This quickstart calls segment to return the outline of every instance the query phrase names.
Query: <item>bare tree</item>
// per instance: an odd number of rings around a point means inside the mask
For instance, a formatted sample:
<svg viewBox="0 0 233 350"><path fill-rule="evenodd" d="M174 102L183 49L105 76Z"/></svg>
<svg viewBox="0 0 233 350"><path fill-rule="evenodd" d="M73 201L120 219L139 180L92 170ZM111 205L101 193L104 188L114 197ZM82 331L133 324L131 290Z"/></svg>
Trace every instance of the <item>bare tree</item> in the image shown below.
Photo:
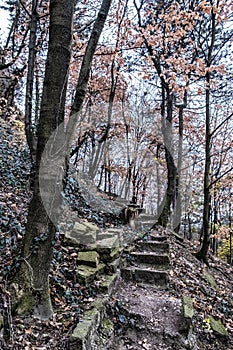
<svg viewBox="0 0 233 350"><path fill-rule="evenodd" d="M49 42L39 121L38 132L38 140L36 154L36 162L34 180L34 190L32 199L30 204L26 231L23 242L20 267L13 284L16 290L16 312L22 314L33 312L38 318L47 319L52 316L52 308L49 291L49 273L56 227L54 223L58 216L61 202L61 183L64 176L65 158L60 156L58 167L62 167L64 171L59 174L61 182L57 184L57 174L53 172L51 167L46 168L47 163L43 166L42 156L47 144L51 141L51 162L56 161L56 153L62 148L70 144L77 121L77 113L81 110L86 91L93 56L111 4L111 0L103 0L92 30L83 59L78 81L75 98L69 122L66 131L61 132L61 136L65 136L66 144L59 144L59 139L50 140L52 135L58 135L55 130L61 126L64 119L65 100L69 65L71 55L72 25L75 0L50 0L50 23ZM45 181L47 188L47 196L42 199L40 181ZM52 215L48 212L47 207L51 208Z"/></svg>

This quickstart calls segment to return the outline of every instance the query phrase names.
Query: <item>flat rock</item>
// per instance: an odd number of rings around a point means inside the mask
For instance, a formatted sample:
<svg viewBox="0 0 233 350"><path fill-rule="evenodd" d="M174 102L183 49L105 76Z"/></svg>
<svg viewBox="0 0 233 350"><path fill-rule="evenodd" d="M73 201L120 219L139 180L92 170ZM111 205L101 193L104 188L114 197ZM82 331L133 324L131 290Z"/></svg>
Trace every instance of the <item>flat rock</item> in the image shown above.
<svg viewBox="0 0 233 350"><path fill-rule="evenodd" d="M101 273L103 273L105 268L105 264L100 264L96 267L92 267L84 265L79 265L76 271L77 275L77 279L79 282L80 283L87 283L93 281L96 277L98 275Z"/></svg>
<svg viewBox="0 0 233 350"><path fill-rule="evenodd" d="M191 297L187 296L183 296L182 299L182 304L183 318L183 322L182 322L180 331L185 334L188 335L191 326L194 313L193 303L193 299Z"/></svg>
<svg viewBox="0 0 233 350"><path fill-rule="evenodd" d="M72 231L73 236L75 235L81 242L82 244L86 244L95 243L96 241L96 236L97 230L90 228L91 224L87 223L83 224L78 224L76 223Z"/></svg>
<svg viewBox="0 0 233 350"><path fill-rule="evenodd" d="M80 265L85 265L93 267L97 267L97 266L99 263L99 254L97 252L93 251L86 251L84 252L80 252L78 253L77 262Z"/></svg>
<svg viewBox="0 0 233 350"><path fill-rule="evenodd" d="M101 283L99 287L100 291L101 292L105 294L111 295L112 291L114 287L118 276L117 273L112 274L114 275L106 275L105 274L104 279Z"/></svg>
<svg viewBox="0 0 233 350"><path fill-rule="evenodd" d="M226 329L220 320L215 320L211 315L210 318L210 325L213 330L215 334L221 337L229 337L229 335Z"/></svg>
<svg viewBox="0 0 233 350"><path fill-rule="evenodd" d="M71 231L69 231L65 233L64 242L67 244L75 246L85 245L89 244L93 244L96 242L97 226L87 222L85 223L75 223L74 226Z"/></svg>
<svg viewBox="0 0 233 350"><path fill-rule="evenodd" d="M64 244L76 247L79 247L81 245L81 241L79 236L75 235L77 234L69 231L68 230L65 234L64 239Z"/></svg>
<svg viewBox="0 0 233 350"><path fill-rule="evenodd" d="M89 230L93 231L98 232L99 230L98 226L92 223L88 222L82 222L82 226L83 225Z"/></svg>
<svg viewBox="0 0 233 350"><path fill-rule="evenodd" d="M217 290L219 290L219 288L216 282L214 277L209 273L206 271L204 271L204 276L205 278L208 282L211 287Z"/></svg>
<svg viewBox="0 0 233 350"><path fill-rule="evenodd" d="M109 254L117 247L119 247L119 241L118 237L112 236L114 237L111 237L100 240L97 241L97 247L96 249L99 254Z"/></svg>
<svg viewBox="0 0 233 350"><path fill-rule="evenodd" d="M183 310L183 314L185 318L187 318L192 319L194 314L193 303L193 301L191 297L187 296L183 296L182 300Z"/></svg>

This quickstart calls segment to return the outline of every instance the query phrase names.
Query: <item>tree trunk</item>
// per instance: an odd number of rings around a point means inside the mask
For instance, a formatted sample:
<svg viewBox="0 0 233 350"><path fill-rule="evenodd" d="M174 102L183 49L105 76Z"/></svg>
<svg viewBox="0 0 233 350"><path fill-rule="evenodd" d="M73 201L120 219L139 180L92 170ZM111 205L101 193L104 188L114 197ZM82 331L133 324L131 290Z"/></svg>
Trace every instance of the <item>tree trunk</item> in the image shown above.
<svg viewBox="0 0 233 350"><path fill-rule="evenodd" d="M32 121L32 106L33 94L34 74L35 66L36 50L37 28L39 17L37 10L38 0L33 0L32 3L31 20L30 27L29 50L28 60L27 79L26 86L25 109L25 133L31 156L32 162L33 164L35 161L35 156L36 150L35 139Z"/></svg>
<svg viewBox="0 0 233 350"><path fill-rule="evenodd" d="M39 123L35 173L35 186L32 200L30 204L28 219L23 245L21 263L19 271L12 286L16 287L15 297L18 297L18 303L15 310L20 314L33 313L41 319L49 319L52 315L52 308L49 291L49 272L53 249L53 243L56 229L54 224L58 218L61 195L62 183L66 162L66 153L69 148L77 122L77 113L80 112L85 95L93 56L111 4L111 0L103 0L101 7L91 33L81 67L74 104L72 108L72 114L66 129L66 133L64 133L62 122L64 118L65 99L69 65L71 53L72 25L74 6L75 0L50 0L50 26L49 43ZM46 154L41 157L45 149ZM54 139L50 139L53 134ZM60 129L57 127L61 124Z"/></svg>
<svg viewBox="0 0 233 350"><path fill-rule="evenodd" d="M210 74L208 71L206 74L206 129L205 152L205 161L204 184L204 193L203 216L203 236L202 245L200 251L195 255L199 260L207 263L207 255L210 243L210 230L209 226L210 216L210 179L211 157L210 153L211 149L211 143L210 120L211 117L210 112Z"/></svg>
<svg viewBox="0 0 233 350"><path fill-rule="evenodd" d="M50 26L49 43L46 66L43 90L39 125L38 132L38 142L36 154L36 162L34 180L34 188L33 197L30 204L27 225L23 243L21 263L18 275L15 278L19 289L18 296L21 295L17 305L17 313L22 314L30 313L33 311L35 315L42 319L48 319L52 314L52 308L49 291L49 276L50 264L53 252L52 245L54 240L56 228L44 207L39 186L39 171L42 154L49 139L52 133L64 119L65 98L69 65L71 53L72 25L74 6L74 0L50 0ZM61 199L61 195L57 190L54 195L52 188L48 192L48 202L52 204L53 199L55 194L57 204ZM48 173L48 187L54 179L54 175Z"/></svg>
<svg viewBox="0 0 233 350"><path fill-rule="evenodd" d="M171 206L174 201L175 195L176 184L177 170L176 166L175 166L173 157L169 150L166 147L165 152L167 167L167 173L168 171L167 180L167 187L165 197L165 199L163 203L163 207L162 212L159 217L158 220L158 224L164 227L168 226L169 219L171 215Z"/></svg>
<svg viewBox="0 0 233 350"><path fill-rule="evenodd" d="M182 208L181 179L182 172L183 150L183 141L184 119L184 110L187 106L187 92L186 90L184 96L183 100L183 104L181 106L177 106L179 109L179 131L178 152L178 161L177 168L176 187L175 206L174 210L173 227L176 233L179 233L180 229L182 212Z"/></svg>
<svg viewBox="0 0 233 350"><path fill-rule="evenodd" d="M205 160L204 183L204 194L203 217L203 239L201 249L197 252L196 256L199 260L205 262L208 266L207 256L209 248L210 242L210 230L209 226L210 216L210 198L211 200L210 191L210 182L211 160L211 140L212 134L210 129L211 117L210 94L210 87L211 76L210 69L213 62L213 53L215 46L217 21L216 20L216 14L212 7L211 14L211 23L210 42L206 56L207 58L206 63L206 67L207 67L205 76L206 86L205 92L206 104L206 124L205 147Z"/></svg>
<svg viewBox="0 0 233 350"><path fill-rule="evenodd" d="M167 187L164 200L163 201L163 208L161 213L158 219L158 224L164 227L168 226L169 219L171 215L171 206L175 199L176 191L177 172L177 168L175 164L173 154L174 152L172 140L173 139L172 130L172 119L173 99L173 95L167 87L166 95L167 99L163 94L163 102L164 106L162 108L162 128L164 140L165 150L165 155L167 167ZM167 104L166 120L164 120L165 108L164 108L166 100Z"/></svg>

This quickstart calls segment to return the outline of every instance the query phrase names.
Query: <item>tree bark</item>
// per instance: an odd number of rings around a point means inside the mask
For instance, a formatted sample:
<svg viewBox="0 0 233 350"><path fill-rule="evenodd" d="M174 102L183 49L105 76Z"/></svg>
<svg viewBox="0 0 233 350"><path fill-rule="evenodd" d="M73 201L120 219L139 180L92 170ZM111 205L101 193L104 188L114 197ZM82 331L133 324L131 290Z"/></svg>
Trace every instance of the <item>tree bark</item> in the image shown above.
<svg viewBox="0 0 233 350"><path fill-rule="evenodd" d="M183 103L181 106L177 106L179 110L179 131L178 152L177 172L176 183L176 189L175 204L173 222L173 228L177 234L180 230L182 211L182 196L181 191L182 193L181 182L182 171L183 151L183 143L184 121L184 110L187 106L187 89L184 94Z"/></svg>
<svg viewBox="0 0 233 350"><path fill-rule="evenodd" d="M211 139L210 122L211 118L210 107L210 75L209 70L206 74L206 125L205 148L205 160L204 183L204 187L203 191L204 193L203 216L203 239L201 248L195 256L201 261L207 263L207 254L209 249L210 241L210 230L209 226L210 216L210 179L211 157Z"/></svg>
<svg viewBox="0 0 233 350"><path fill-rule="evenodd" d="M67 82L69 65L71 54L72 26L74 6L75 0L50 0L50 25L49 44L41 105L41 109L38 132L38 140L36 158L34 194L30 204L26 232L23 243L21 263L19 271L12 286L16 287L16 296L20 295L15 311L20 314L34 313L39 319L49 319L53 314L49 290L49 273L56 228L55 223L57 222L61 200L62 181L65 175L66 155L70 145L77 121L77 113L81 110L86 91L93 56L111 4L111 0L103 0L102 4L92 31L83 60L77 85L76 94L71 117L64 133L63 126Z"/></svg>
<svg viewBox="0 0 233 350"><path fill-rule="evenodd" d="M163 99L161 111L162 119L162 128L164 141L165 151L165 155L167 167L167 187L165 195L163 202L163 207L162 211L159 216L158 220L158 224L164 227L168 226L169 219L171 215L171 206L175 199L176 191L177 172L177 168L175 164L173 155L174 151L172 140L173 139L172 130L172 123L173 101L173 95L168 87L163 87ZM166 114L166 120L165 117L165 103L167 103ZM163 79L160 83L164 84Z"/></svg>
<svg viewBox="0 0 233 350"><path fill-rule="evenodd" d="M32 120L32 104L33 94L34 74L36 54L36 50L37 28L39 17L37 11L38 0L33 0L32 3L30 30L29 47L27 75L26 89L25 106L25 131L26 137L30 152L32 161L34 164L35 160L35 156L36 150L35 139Z"/></svg>
<svg viewBox="0 0 233 350"><path fill-rule="evenodd" d="M46 145L52 133L64 119L64 111L67 81L69 65L71 54L72 26L74 6L74 0L50 0L50 25L49 42L45 74L38 131L38 142L36 154L36 160L34 180L34 190L32 199L29 208L27 225L23 243L21 263L19 272L15 278L14 286L17 286L20 297L16 306L16 312L20 314L32 313L41 319L47 319L51 317L52 313L52 308L49 291L49 274L50 266L53 250L53 244L56 228L44 207L40 192L39 173L41 158ZM48 186L53 186L48 192L48 202L52 203L55 195L57 204L62 198L58 190L53 193L54 185L51 180L54 180L54 174L48 174Z"/></svg>
<svg viewBox="0 0 233 350"><path fill-rule="evenodd" d="M206 86L205 93L206 104L205 113L206 130L205 141L205 160L204 183L204 187L203 191L204 193L203 216L203 239L201 248L196 254L196 256L199 260L205 262L208 266L208 261L207 256L209 248L210 242L210 230L209 226L210 218L210 200L211 198L210 193L210 189L211 185L210 182L211 160L211 145L212 135L210 126L211 122L211 117L210 94L210 88L211 76L210 69L213 62L213 52L215 47L216 33L216 27L217 23L216 19L216 15L213 9L211 11L211 17L210 21L211 23L210 44L208 47L206 63L206 68L207 66L205 77Z"/></svg>

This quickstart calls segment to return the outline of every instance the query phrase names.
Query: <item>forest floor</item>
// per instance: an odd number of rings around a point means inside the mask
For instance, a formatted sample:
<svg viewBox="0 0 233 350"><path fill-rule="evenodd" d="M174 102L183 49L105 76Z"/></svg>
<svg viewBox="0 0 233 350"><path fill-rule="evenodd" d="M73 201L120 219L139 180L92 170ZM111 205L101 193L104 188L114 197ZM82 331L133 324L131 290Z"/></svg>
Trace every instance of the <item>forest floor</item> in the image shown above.
<svg viewBox="0 0 233 350"><path fill-rule="evenodd" d="M205 266L196 259L193 254L198 248L196 244L188 241L180 242L168 231L170 246L171 265L170 274L170 281L168 290L158 290L154 288L120 280L114 295L117 302L119 315L114 317L118 320L116 327L117 342L111 346L110 350L120 350L132 349L136 350L145 349L174 350L188 349L233 350L233 268L209 253L209 267ZM187 342L180 336L179 327L181 320L181 298L186 295L192 297L194 306L193 329ZM210 316L223 323L229 333L229 339L219 337L210 327Z"/></svg>
<svg viewBox="0 0 233 350"><path fill-rule="evenodd" d="M54 310L53 318L48 321L40 321L30 316L20 317L12 315L10 295L8 289L11 277L17 267L17 261L27 218L27 211L30 198L29 183L29 174L30 162L23 135L23 124L15 120L1 121L1 153L2 160L1 195L0 200L1 204L0 263L0 305L1 313L8 327L1 330L0 337L0 349L29 350L62 350L69 349L69 338L84 312L92 307L93 302L98 295L98 281L81 286L76 279L76 265L77 251L73 247L68 247L63 244L64 235L58 232L51 268L50 280L51 294ZM165 299L178 305L182 295L192 296L194 302L193 332L199 349L207 350L233 350L233 268L221 260L209 253L209 268L199 262L192 254L198 250L198 243L186 241L180 242L169 233L171 266L169 291L163 291L157 292L156 297ZM136 337L132 339L127 339L127 330L130 326L129 322L120 314L116 314L114 319L116 336L117 341L122 342L126 349L169 349L169 343L162 345L158 348L158 343L152 343L152 339L145 335L141 340ZM149 300L150 290L143 288L136 289L122 281L121 290L111 297L110 303L115 307L116 303L126 302L127 296L131 295L132 290L139 299L139 293L145 297L141 311L150 310ZM82 211L78 214L90 221L93 215L96 223L107 227L119 225L115 217L108 214L105 219L104 213L99 214L82 202ZM229 334L229 339L222 339L217 336L210 327L209 322L210 315L222 321Z"/></svg>

